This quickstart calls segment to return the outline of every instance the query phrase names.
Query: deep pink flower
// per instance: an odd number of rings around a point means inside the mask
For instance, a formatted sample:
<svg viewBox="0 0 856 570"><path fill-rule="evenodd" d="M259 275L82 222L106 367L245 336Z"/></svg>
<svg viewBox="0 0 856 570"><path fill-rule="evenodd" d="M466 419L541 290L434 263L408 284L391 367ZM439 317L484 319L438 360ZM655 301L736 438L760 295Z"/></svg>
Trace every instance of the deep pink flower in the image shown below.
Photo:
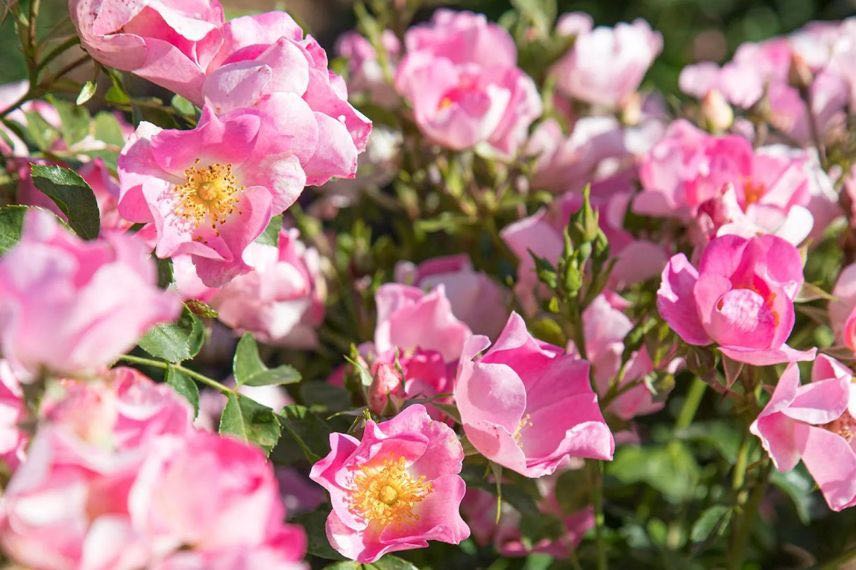
<svg viewBox="0 0 856 570"><path fill-rule="evenodd" d="M705 239L718 235L737 234L746 237L771 232L797 245L810 234L816 214L821 224L829 220L830 200L823 188L827 177L816 160L807 151L787 149L779 146L761 148L755 151L748 140L735 135L715 136L706 134L685 121L679 120L671 125L664 138L643 157L640 174L643 192L634 199L633 207L636 212L656 217L675 217L695 224Z"/></svg>
<svg viewBox="0 0 856 570"><path fill-rule="evenodd" d="M454 255L434 258L415 265L408 262L400 262L395 269L396 280L429 291L442 284L454 315L469 326L474 333L495 337L502 328L507 318L509 301L507 290L484 273L475 271L468 255Z"/></svg>
<svg viewBox="0 0 856 570"><path fill-rule="evenodd" d="M13 472L24 459L29 436L20 424L27 418L27 412L24 400L22 387L8 363L4 360L0 360L0 465L4 465L9 470Z"/></svg>
<svg viewBox="0 0 856 570"><path fill-rule="evenodd" d="M662 49L663 40L661 34L654 32L645 20L637 19L632 24L620 23L613 28L599 27L589 31L583 31L577 36L571 49L556 65L554 72L557 77L557 88L567 96L593 104L614 107L621 105L639 86L646 72Z"/></svg>
<svg viewBox="0 0 856 570"><path fill-rule="evenodd" d="M333 508L327 520L327 536L331 545L345 557L364 563L372 563L388 552L427 547L429 539L458 544L469 536L469 529L459 515L459 506L465 492L465 484L459 475L464 457L463 450L454 432L446 424L431 419L422 405L412 405L390 420L378 424L368 420L361 440L337 432L330 435L331 452L312 467L310 478L329 491Z"/></svg>
<svg viewBox="0 0 856 570"><path fill-rule="evenodd" d="M207 106L196 128L190 131L162 130L148 122L141 124L119 158L119 175L121 190L120 213L131 222L151 224L157 234L155 254L163 258L190 254L203 282L210 286L221 285L233 277L251 269L242 257L244 249L264 231L272 216L282 212L295 201L304 188L306 177L298 158L303 141L289 142L274 131L258 111L242 110L219 117ZM282 154L271 155L267 152L275 146Z"/></svg>
<svg viewBox="0 0 856 570"><path fill-rule="evenodd" d="M852 381L853 373L839 362L821 354L814 363L811 383L800 386L799 369L796 363L789 364L779 381L770 401L751 426L750 431L758 437L779 471L790 471L801 459L817 483L830 508L837 511L856 505L856 408L856 385Z"/></svg>
<svg viewBox="0 0 856 570"><path fill-rule="evenodd" d="M856 264L851 264L843 269L832 292L834 298L828 306L830 322L837 340L856 354Z"/></svg>
<svg viewBox="0 0 856 570"><path fill-rule="evenodd" d="M474 336L468 340L461 358L454 395L468 439L486 458L529 477L539 477L553 473L568 457L611 459L614 449L613 438L603 418L589 380L589 363L562 352L560 348L536 340L529 334L521 317L514 312L497 340L481 358L476 357L491 344L484 336Z"/></svg>
<svg viewBox="0 0 856 570"><path fill-rule="evenodd" d="M412 104L416 121L420 128L433 142L455 150L461 150L484 144L504 157L514 154L525 138L528 127L541 113L541 103L533 81L516 66L516 48L510 35L501 27L474 13L438 10L430 23L412 27L405 37L407 52L397 68L396 77L397 90Z"/></svg>
<svg viewBox="0 0 856 570"><path fill-rule="evenodd" d="M799 360L813 360L816 350L797 351L785 344L795 321L793 301L803 283L802 260L796 248L781 238L767 235L750 239L729 235L714 239L703 251L697 270L682 253L673 256L663 272L657 299L658 312L687 344L704 346L715 342L725 355L737 361L755 365L766 365Z"/></svg>
<svg viewBox="0 0 856 570"><path fill-rule="evenodd" d="M262 154L297 155L308 185L319 185L334 177L354 177L356 170L358 153L364 150L371 128L371 122L348 103L345 83L340 77L329 71L326 53L313 37L304 35L302 30L286 12L271 12L232 19L222 29L223 43L211 66L202 89L204 100L218 115L242 108L253 108L263 114L265 122L278 141ZM293 166L280 174L287 176Z"/></svg>
<svg viewBox="0 0 856 570"><path fill-rule="evenodd" d="M194 101L201 101L201 90L205 72L221 43L220 27L224 24L223 8L217 0L180 0L176 2L162 2L158 0L133 0L127 3L116 0L69 0L69 11L85 49L97 61L109 67L131 72Z"/></svg>
<svg viewBox="0 0 856 570"><path fill-rule="evenodd" d="M179 312L180 303L177 297L156 288L155 268L142 244L134 237L107 232L102 239L86 243L63 229L52 214L41 211L28 212L21 241L0 260L0 341L3 353L24 382L45 371L69 375L89 374L111 363L120 355L132 347L145 332L157 323L173 320Z"/></svg>

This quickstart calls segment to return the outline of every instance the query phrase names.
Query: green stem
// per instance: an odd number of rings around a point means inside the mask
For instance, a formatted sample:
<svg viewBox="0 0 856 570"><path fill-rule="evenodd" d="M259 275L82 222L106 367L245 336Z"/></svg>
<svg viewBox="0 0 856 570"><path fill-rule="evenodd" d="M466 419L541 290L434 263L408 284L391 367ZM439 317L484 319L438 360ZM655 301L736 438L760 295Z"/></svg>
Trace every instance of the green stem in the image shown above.
<svg viewBox="0 0 856 570"><path fill-rule="evenodd" d="M675 426L675 431L686 429L692 422L703 398L707 386L705 382L698 377L694 377L693 381L687 394L682 407L677 418Z"/></svg>
<svg viewBox="0 0 856 570"><path fill-rule="evenodd" d="M174 369L191 378L201 383L217 390L226 395L237 392L232 389L217 381L195 371L182 366L178 364L174 364L152 359L130 355L123 355L119 359L129 363L147 366L163 370Z"/></svg>
<svg viewBox="0 0 856 570"><path fill-rule="evenodd" d="M733 528L731 544L729 549L727 567L731 570L738 570L743 567L744 556L757 512L765 492L771 467L771 463L768 458L765 465L752 486L751 491L741 510Z"/></svg>
<svg viewBox="0 0 856 570"><path fill-rule="evenodd" d="M589 473L592 480L592 497L595 516L595 536L597 556L597 570L604 570L608 567L604 537L603 490L603 464L601 461L593 460L589 462Z"/></svg>

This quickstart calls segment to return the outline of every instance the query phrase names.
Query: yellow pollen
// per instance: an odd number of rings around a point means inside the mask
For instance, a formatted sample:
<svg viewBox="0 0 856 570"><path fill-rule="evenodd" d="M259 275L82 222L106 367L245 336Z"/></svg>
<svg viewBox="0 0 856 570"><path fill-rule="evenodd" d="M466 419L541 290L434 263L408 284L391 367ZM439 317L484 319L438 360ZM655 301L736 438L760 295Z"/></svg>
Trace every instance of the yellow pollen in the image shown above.
<svg viewBox="0 0 856 570"><path fill-rule="evenodd" d="M178 215L197 226L207 222L215 229L224 222L236 209L240 194L243 189L233 173L231 164L214 163L207 166L200 166L198 158L193 165L185 170L185 182L174 189L179 197L179 203L176 210Z"/></svg>
<svg viewBox="0 0 856 570"><path fill-rule="evenodd" d="M518 445L522 445L522 439L523 431L527 428L532 426L531 415L527 413L522 417L517 426L512 436L515 441Z"/></svg>
<svg viewBox="0 0 856 570"><path fill-rule="evenodd" d="M846 410L839 418L821 426L825 429L841 436L849 443L856 435L856 419Z"/></svg>
<svg viewBox="0 0 856 570"><path fill-rule="evenodd" d="M453 105L453 101L450 97L446 96L442 98L438 104L438 110L444 110L449 107Z"/></svg>
<svg viewBox="0 0 856 570"><path fill-rule="evenodd" d="M419 517L413 510L432 490L432 484L422 476L415 478L408 472L406 461L402 456L396 459L388 459L378 465L368 465L361 468L354 477L354 491L351 497L350 510L357 516L366 520L369 524L382 526L416 521Z"/></svg>
<svg viewBox="0 0 856 570"><path fill-rule="evenodd" d="M744 184L743 190L744 192L744 198L746 206L759 202L766 192L765 186L761 183L757 183L751 180L747 180Z"/></svg>

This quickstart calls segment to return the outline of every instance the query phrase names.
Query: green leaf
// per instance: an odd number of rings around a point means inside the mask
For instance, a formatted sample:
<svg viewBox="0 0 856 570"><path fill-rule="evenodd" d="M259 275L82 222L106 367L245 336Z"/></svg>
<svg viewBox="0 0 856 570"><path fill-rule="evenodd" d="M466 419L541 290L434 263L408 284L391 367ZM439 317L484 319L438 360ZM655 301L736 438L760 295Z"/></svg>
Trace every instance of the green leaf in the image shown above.
<svg viewBox="0 0 856 570"><path fill-rule="evenodd" d="M183 115L192 117L196 115L196 108L192 102L185 98L179 95L174 95L171 101L172 107L179 111Z"/></svg>
<svg viewBox="0 0 856 570"><path fill-rule="evenodd" d="M278 246L279 240L279 236L283 222L282 216L278 215L273 217L264 231L255 241L259 243L267 245Z"/></svg>
<svg viewBox="0 0 856 570"><path fill-rule="evenodd" d="M204 343L205 338L204 329L200 320L188 309L184 308L178 322L158 325L139 341L139 346L152 356L174 363L178 363L192 358L198 354Z"/></svg>
<svg viewBox="0 0 856 570"><path fill-rule="evenodd" d="M89 240L97 238L100 231L100 215L97 202L92 189L78 174L68 168L52 165L41 165L31 163L31 175L34 185L48 196L60 209L67 216L70 227L81 237Z"/></svg>
<svg viewBox="0 0 856 570"><path fill-rule="evenodd" d="M410 562L398 557L391 555L386 555L372 564L365 565L369 568L380 570L419 570L418 567Z"/></svg>
<svg viewBox="0 0 856 570"><path fill-rule="evenodd" d="M59 115L60 119L60 131L63 139L69 147L83 140L89 133L89 125L91 118L89 113L85 108L50 95L46 97L53 106Z"/></svg>
<svg viewBox="0 0 856 570"><path fill-rule="evenodd" d="M39 150L48 150L59 137L59 133L37 112L33 111L25 112L26 122L26 133Z"/></svg>
<svg viewBox="0 0 856 570"><path fill-rule="evenodd" d="M307 407L295 404L290 404L281 411L280 421L290 437L295 441L309 461L315 462L329 452L329 436L331 430L327 423L310 411Z"/></svg>
<svg viewBox="0 0 856 570"><path fill-rule="evenodd" d="M301 525L306 532L308 541L307 549L310 554L322 558L330 560L343 560L343 556L336 551L330 546L326 536L326 531L325 526L328 513L321 510L316 510L311 512L302 514L294 518L294 522ZM336 566L337 570L342 570L349 566L341 567Z"/></svg>
<svg viewBox="0 0 856 570"><path fill-rule="evenodd" d="M20 239L22 232L24 220L26 213L30 208L20 205L11 205L0 208L0 255L4 254L15 245Z"/></svg>
<svg viewBox="0 0 856 570"><path fill-rule="evenodd" d="M351 407L351 398L348 392L343 388L328 383L323 381L310 381L301 385L300 390L300 394L303 401L315 411L319 411L323 413L338 412Z"/></svg>
<svg viewBox="0 0 856 570"><path fill-rule="evenodd" d="M810 513L813 504L817 499L813 492L814 484L812 479L805 470L804 466L798 465L796 468L788 472L782 473L773 469L770 479L771 483L778 488L791 499L797 515L801 523L807 526L811 521Z"/></svg>
<svg viewBox="0 0 856 570"><path fill-rule="evenodd" d="M694 524L691 531L690 536L691 541L697 543L706 541L712 535L715 530L719 536L726 528L731 516L731 509L722 505L715 505L705 510L699 517Z"/></svg>
<svg viewBox="0 0 856 570"><path fill-rule="evenodd" d="M607 473L626 484L646 483L661 493L667 499L673 502L680 502L690 499L695 495L700 474L700 469L693 456L685 446L679 442L672 442L667 446L630 446L619 449L613 462L607 466Z"/></svg>
<svg viewBox="0 0 856 570"><path fill-rule="evenodd" d="M363 565L359 563L351 561L340 561L328 565L323 568L323 570L361 570L363 567Z"/></svg>
<svg viewBox="0 0 856 570"><path fill-rule="evenodd" d="M249 334L244 334L240 340L237 346L233 361L233 371L237 385L259 386L293 384L301 381L301 375L296 369L288 365L281 365L270 370L262 361L258 353L258 347L253 337Z"/></svg>
<svg viewBox="0 0 856 570"><path fill-rule="evenodd" d="M188 376L173 367L169 367L167 371L165 379L166 383L187 400L192 406L194 410L194 417L198 414L199 404L199 389L195 382Z"/></svg>
<svg viewBox="0 0 856 570"><path fill-rule="evenodd" d="M229 393L227 403L222 413L219 426L219 433L234 435L243 440L257 445L269 454L280 438L282 429L278 418L272 410L241 394Z"/></svg>
<svg viewBox="0 0 856 570"><path fill-rule="evenodd" d="M121 126L116 116L111 113L102 111L96 114L94 120L94 137L98 140L113 146L122 147L125 141Z"/></svg>

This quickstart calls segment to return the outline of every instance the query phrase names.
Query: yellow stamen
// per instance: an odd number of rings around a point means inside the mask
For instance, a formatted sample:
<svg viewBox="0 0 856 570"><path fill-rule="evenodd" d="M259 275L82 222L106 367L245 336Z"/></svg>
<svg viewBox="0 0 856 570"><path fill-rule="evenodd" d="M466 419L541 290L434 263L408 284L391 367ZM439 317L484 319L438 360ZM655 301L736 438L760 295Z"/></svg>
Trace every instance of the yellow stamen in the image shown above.
<svg viewBox="0 0 856 570"><path fill-rule="evenodd" d="M744 194L744 199L746 206L759 202L766 192L765 186L761 183L757 183L751 180L747 180L744 184L743 190Z"/></svg>
<svg viewBox="0 0 856 570"><path fill-rule="evenodd" d="M388 459L377 465L368 465L361 468L354 476L354 491L352 495L350 509L356 515L366 520L369 524L383 526L416 521L419 517L413 510L432 490L432 484L422 476L416 478L408 472L406 460L402 457L395 459Z"/></svg>
<svg viewBox="0 0 856 570"><path fill-rule="evenodd" d="M513 438L518 445L522 445L522 439L523 431L527 428L532 426L531 415L527 413L522 417L517 426L513 434L512 433Z"/></svg>
<svg viewBox="0 0 856 570"><path fill-rule="evenodd" d="M179 201L176 211L178 215L197 226L208 222L213 230L224 223L235 210L241 193L243 189L233 173L231 164L214 163L207 166L200 166L198 158L193 165L185 170L185 182L175 188Z"/></svg>
<svg viewBox="0 0 856 570"><path fill-rule="evenodd" d="M821 426L827 430L837 434L844 438L849 443L856 435L856 419L854 419L848 411L845 411L839 418Z"/></svg>

